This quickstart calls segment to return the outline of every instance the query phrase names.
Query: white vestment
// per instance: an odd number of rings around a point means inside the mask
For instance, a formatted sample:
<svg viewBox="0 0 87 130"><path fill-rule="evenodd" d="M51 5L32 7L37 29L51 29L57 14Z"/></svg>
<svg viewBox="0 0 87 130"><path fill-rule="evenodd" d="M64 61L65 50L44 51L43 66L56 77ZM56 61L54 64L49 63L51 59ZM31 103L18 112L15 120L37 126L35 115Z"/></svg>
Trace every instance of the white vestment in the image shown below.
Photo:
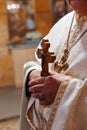
<svg viewBox="0 0 87 130"><path fill-rule="evenodd" d="M61 83L61 85L60 89L56 96L58 96L55 98L59 99L59 103L57 104L57 108L52 109L55 104L53 104L57 101L55 99L54 103L44 109L43 116L46 120L47 121L49 121L50 115L53 109L54 111L54 118L52 122L48 124L48 128L45 127L44 129L47 130L87 130L87 33L85 33L79 41L74 45L70 51L70 53L68 58L69 68L64 73L68 75L73 77L72 78L69 83L68 83L66 88L63 87ZM74 20L72 29L73 29L77 21L76 20L75 13L74 11L65 16L59 21L54 26L49 33L45 38L46 39L48 39L51 45L50 50L51 51L55 53L57 57L57 59L59 58L61 54L61 50L62 50L64 45L66 42L68 35L69 30L73 16L74 14ZM31 129L32 122L31 121L27 122L26 117L26 111L31 112L31 107L34 105L31 105L35 103L35 107L32 109L36 109L37 112L38 110L38 104L39 104L38 100L30 97L30 98L28 101L25 95L25 84L26 78L29 72L33 69L41 69L40 64L40 59L37 58L37 56L36 55L37 60L37 62L29 62L25 64L24 69L24 89L23 93L22 104L21 119L20 130L32 130L32 127ZM87 21L86 21L78 37L82 34L84 33L84 32L87 28ZM36 127L38 127L38 123L34 112L33 113L33 122ZM53 68L53 65L50 65L50 70L54 69ZM43 129L38 129L41 130ZM51 129L50 127L51 125Z"/></svg>

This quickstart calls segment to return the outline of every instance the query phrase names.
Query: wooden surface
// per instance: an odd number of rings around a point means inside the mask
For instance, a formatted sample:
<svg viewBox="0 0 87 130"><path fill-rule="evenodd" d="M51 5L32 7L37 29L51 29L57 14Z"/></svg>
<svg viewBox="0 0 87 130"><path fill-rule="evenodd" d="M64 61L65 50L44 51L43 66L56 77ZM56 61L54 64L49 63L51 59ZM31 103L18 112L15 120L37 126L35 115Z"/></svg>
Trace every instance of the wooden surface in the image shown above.
<svg viewBox="0 0 87 130"><path fill-rule="evenodd" d="M1 15L0 18L0 46L2 46L8 44L9 34L8 29L7 16L5 15Z"/></svg>
<svg viewBox="0 0 87 130"><path fill-rule="evenodd" d="M46 12L50 11L51 7L51 0L33 0L34 2L34 7L36 12Z"/></svg>
<svg viewBox="0 0 87 130"><path fill-rule="evenodd" d="M10 87L8 86L15 87L13 86L18 87L22 87L23 85L23 67L26 62L30 61L34 61L35 59L34 52L35 54L36 47L35 45L35 47L23 48L19 49L21 48L17 49L18 48L12 49L12 50L10 54L9 53L8 49L9 48L5 47L0 48L0 87Z"/></svg>
<svg viewBox="0 0 87 130"><path fill-rule="evenodd" d="M6 9L6 1L4 0L0 0L0 15L2 13L6 13L7 12Z"/></svg>
<svg viewBox="0 0 87 130"><path fill-rule="evenodd" d="M34 55L36 47L30 47L32 48L20 49L13 49L12 52L13 59L14 71L15 85L17 87L23 87L23 68L25 63L30 61L34 61L35 60L35 56Z"/></svg>
<svg viewBox="0 0 87 130"><path fill-rule="evenodd" d="M35 12L34 16L35 14L35 17L36 29L42 33L44 35L46 35L48 33L52 26L52 13L51 9L52 11L51 4L51 0L33 0Z"/></svg>
<svg viewBox="0 0 87 130"><path fill-rule="evenodd" d="M1 48L0 49L0 87L13 86L14 86L14 78L13 65L12 55L10 54L9 53L7 48L5 47Z"/></svg>
<svg viewBox="0 0 87 130"><path fill-rule="evenodd" d="M4 0L3 1L1 0L0 3L0 46L6 45L8 42L9 37L8 26L8 21L7 14L6 5L6 1Z"/></svg>
<svg viewBox="0 0 87 130"><path fill-rule="evenodd" d="M55 52L49 52L50 44L48 40L44 40L44 38L41 43L41 47L43 48L39 49L38 47L37 52L38 59L39 57L41 60L41 68L42 66L41 76L46 76L50 75L49 70L49 63L53 63L55 61L56 57L54 53Z"/></svg>
<svg viewBox="0 0 87 130"><path fill-rule="evenodd" d="M52 23L52 17L51 13L47 12L49 13L46 12L42 12L44 13L36 13L35 17L36 21L36 26L38 30L39 31L44 35L46 35L49 31L51 29Z"/></svg>

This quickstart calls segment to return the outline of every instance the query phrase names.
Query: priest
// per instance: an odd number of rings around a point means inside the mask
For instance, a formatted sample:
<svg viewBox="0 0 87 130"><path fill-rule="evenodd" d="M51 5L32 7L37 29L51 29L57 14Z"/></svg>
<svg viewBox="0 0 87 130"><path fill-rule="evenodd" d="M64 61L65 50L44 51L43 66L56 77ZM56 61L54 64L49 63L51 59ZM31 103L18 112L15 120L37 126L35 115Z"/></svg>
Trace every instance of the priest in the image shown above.
<svg viewBox="0 0 87 130"><path fill-rule="evenodd" d="M87 0L67 0L68 4L75 10L65 16L55 24L49 33L40 43L38 47L39 49L43 43L49 44L50 42L50 52L54 52L56 56L56 59L53 64L49 65L49 74L46 76L41 76L42 69L41 66L41 58L40 60L36 54L36 57L37 61L35 62L29 62L24 65L24 85L22 101L21 116L20 130L83 130L87 130Z"/></svg>

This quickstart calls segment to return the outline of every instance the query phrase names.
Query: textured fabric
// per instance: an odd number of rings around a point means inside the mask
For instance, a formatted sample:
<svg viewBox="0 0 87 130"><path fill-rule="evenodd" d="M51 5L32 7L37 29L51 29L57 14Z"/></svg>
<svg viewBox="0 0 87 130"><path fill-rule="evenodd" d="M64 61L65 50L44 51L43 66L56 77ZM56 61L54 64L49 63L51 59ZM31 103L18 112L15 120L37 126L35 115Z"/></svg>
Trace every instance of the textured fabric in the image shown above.
<svg viewBox="0 0 87 130"><path fill-rule="evenodd" d="M85 34L73 47L70 51L70 54L68 58L69 67L67 71L64 73L67 75L72 76L72 79L68 84L66 89L64 89L64 93L62 96L60 92L59 95L59 99L60 101L55 111L55 115L54 120L51 124L52 125L51 129L49 126L50 122L49 119L51 112L52 109L54 105L54 103L44 109L43 115L47 122L49 123L45 126L45 130L87 130L87 124L86 126L87 118L87 33L85 33ZM58 60L61 55L62 51L63 48L66 42L69 30L73 15L75 16L75 12L73 11L60 20L51 30L47 36L44 38L48 39L51 44L50 51L52 51L56 53L57 59ZM36 108L37 113L38 111L38 107L39 101L30 97L29 102L25 96L25 92L23 92L23 98L22 102L23 102L22 106L21 124L20 130L31 130L29 123L27 123L25 115L27 109L28 113L30 111L33 104L37 104L34 108L34 112ZM37 69L41 69L40 66L40 60L39 60L36 55L37 62L30 62L25 65L25 76L24 81L26 81L27 76L30 71L33 70L30 68ZM77 39L87 28L87 21L86 21L80 33L78 34ZM72 30L74 29L75 25L77 24L76 17L74 17L74 20ZM33 114L33 121L37 124L34 126L37 126L39 128L37 121L35 119L35 114ZM50 70L53 70L53 65L54 64L50 65ZM70 37L72 38L73 34L73 30ZM63 86L61 86L61 91L63 91ZM25 88L25 82L24 84L24 90ZM47 129L46 127L47 125Z"/></svg>

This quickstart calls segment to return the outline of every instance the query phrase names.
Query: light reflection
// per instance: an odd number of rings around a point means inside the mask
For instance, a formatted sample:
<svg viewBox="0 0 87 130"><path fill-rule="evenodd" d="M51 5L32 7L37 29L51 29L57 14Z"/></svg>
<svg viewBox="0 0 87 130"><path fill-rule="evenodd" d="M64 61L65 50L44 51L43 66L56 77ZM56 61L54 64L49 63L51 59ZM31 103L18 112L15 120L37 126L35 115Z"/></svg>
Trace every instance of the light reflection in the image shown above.
<svg viewBox="0 0 87 130"><path fill-rule="evenodd" d="M7 6L8 11L9 10L13 10L21 8L20 7L20 5L18 4L10 4L8 5Z"/></svg>

